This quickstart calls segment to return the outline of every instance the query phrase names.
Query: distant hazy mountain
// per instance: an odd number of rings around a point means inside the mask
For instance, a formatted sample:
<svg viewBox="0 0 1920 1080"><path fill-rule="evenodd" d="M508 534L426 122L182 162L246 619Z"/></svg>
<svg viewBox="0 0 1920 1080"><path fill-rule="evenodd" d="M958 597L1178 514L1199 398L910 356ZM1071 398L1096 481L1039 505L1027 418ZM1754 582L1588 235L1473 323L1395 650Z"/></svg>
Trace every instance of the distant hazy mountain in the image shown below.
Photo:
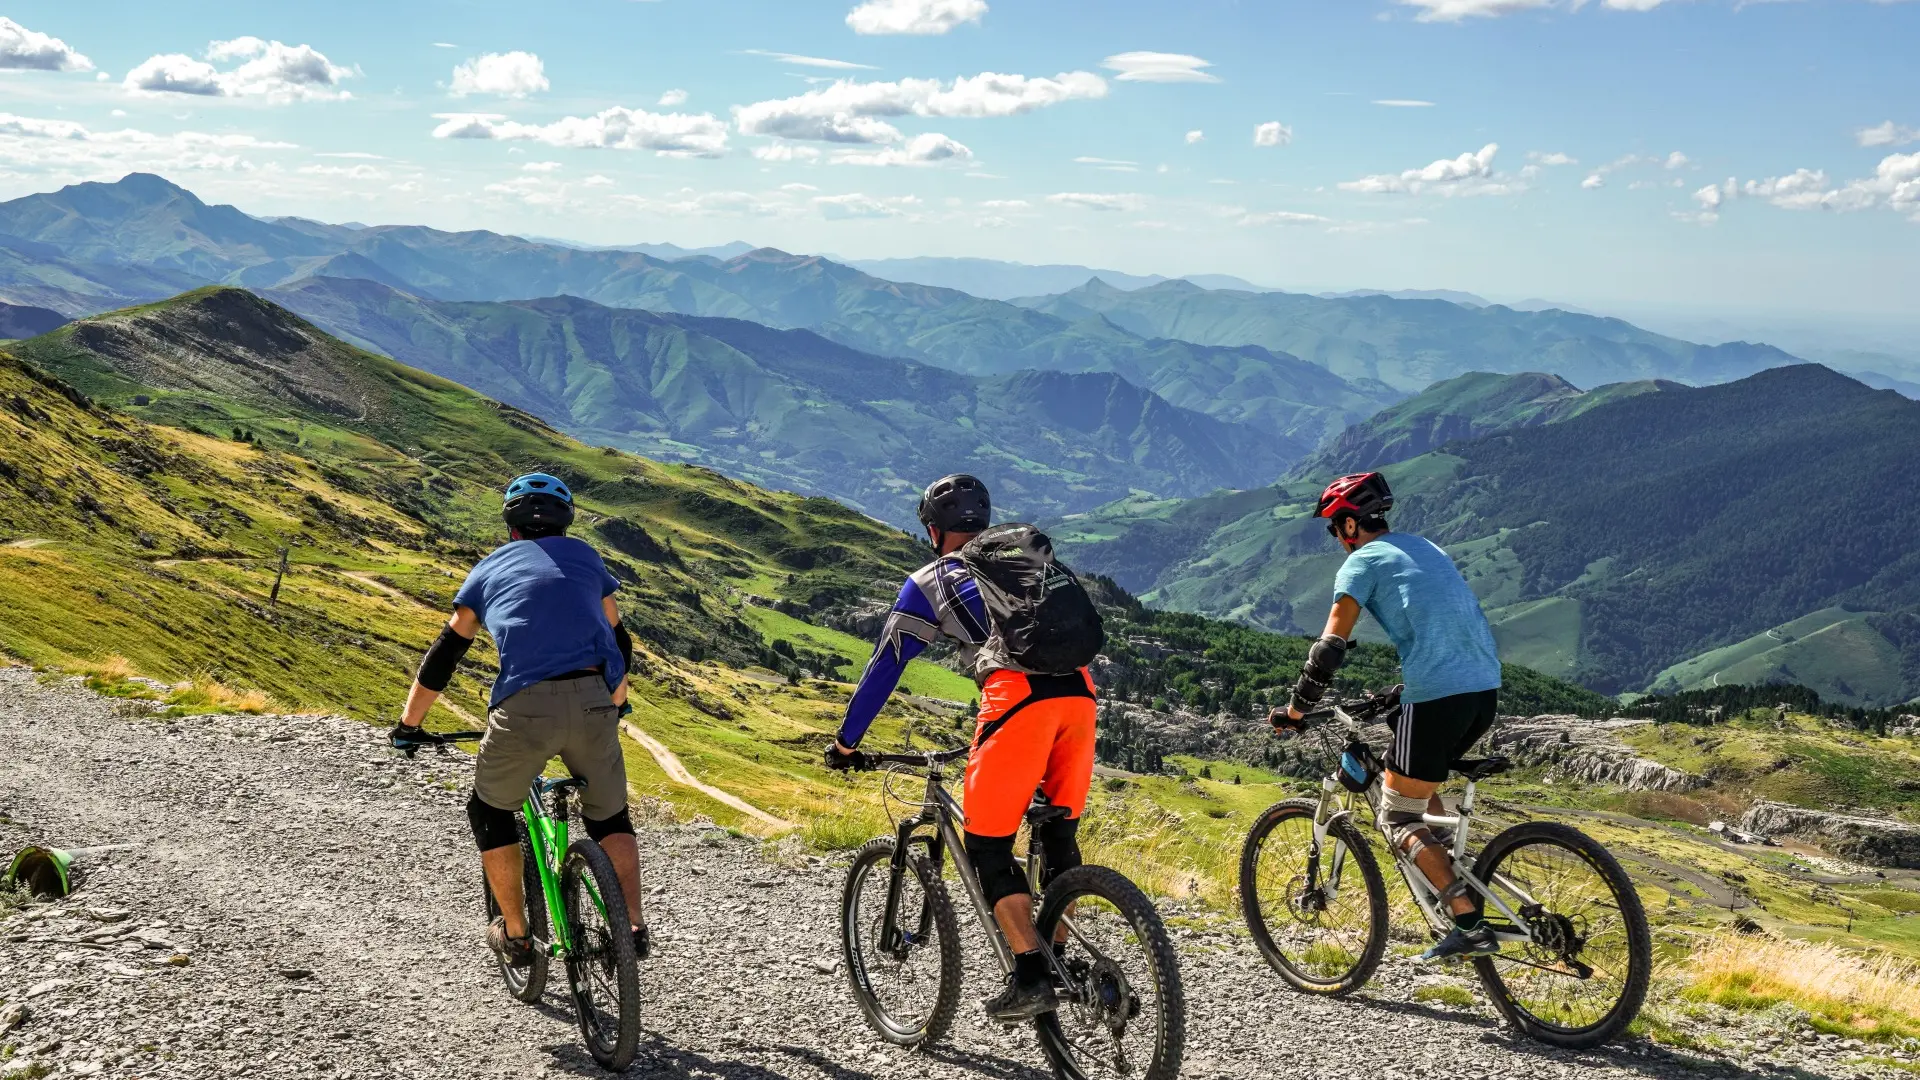
<svg viewBox="0 0 1920 1080"><path fill-rule="evenodd" d="M55 311L40 307L16 305L0 302L0 340L34 337L59 327L68 321L66 317Z"/></svg>
<svg viewBox="0 0 1920 1080"><path fill-rule="evenodd" d="M958 290L980 297L1000 300L1070 290L1096 277L1121 290L1137 289L1171 280L1165 275L1138 275L1074 265L1056 264L1034 265L982 258L914 257L865 260L848 260L848 264L881 278ZM1184 279L1207 288L1224 288L1259 291L1263 288L1229 274L1186 275Z"/></svg>
<svg viewBox="0 0 1920 1080"><path fill-rule="evenodd" d="M1414 457L1452 442L1510 429L1566 419L1604 403L1641 393L1676 388L1682 384L1654 380L1613 384L1585 392L1557 376L1538 373L1507 375L1474 372L1435 384L1423 392L1353 426L1295 467L1293 476L1324 478L1375 468Z"/></svg>
<svg viewBox="0 0 1920 1080"><path fill-rule="evenodd" d="M1553 423L1513 428L1385 466L1399 500L1393 524L1441 542L1460 564L1493 620L1504 658L1612 692L1697 683L1720 670L1743 680L1765 665L1769 678L1805 683L1838 700L1892 705L1920 693L1920 549L1905 541L1920 525L1920 403L1868 387L1818 365L1800 363L1709 388L1673 387L1612 400ZM1323 476L1267 488L1176 502L1135 499L1066 521L1052 532L1077 568L1114 574L1158 605L1297 631L1320 626L1341 557L1311 513ZM1782 626L1772 645L1795 647L1776 651L1757 637ZM1871 520L1865 528L1821 524Z"/></svg>
<svg viewBox="0 0 1920 1080"><path fill-rule="evenodd" d="M1411 392L1469 371L1548 371L1581 386L1660 377L1697 384L1742 377L1765 368L1795 362L1795 358L1773 347L1739 342L1709 347L1653 334L1622 321L1555 310L1522 313L1503 306L1472 307L1436 300L1399 300L1380 295L1333 299L1298 294L1201 289L1184 282L1174 281L1126 292L1093 281L1064 294L1020 300L1021 305L1071 320L1100 316L1133 334L1176 338L1213 345L1257 345L1317 363L1350 380L1371 379Z"/></svg>
<svg viewBox="0 0 1920 1080"><path fill-rule="evenodd" d="M1378 296L1406 300L1438 300L1473 307L1488 307L1490 302L1472 293L1450 290L1356 290L1341 292L1325 292L1314 294L1324 299L1346 299Z"/></svg>
<svg viewBox="0 0 1920 1080"><path fill-rule="evenodd" d="M528 235L527 239L537 243L586 251L620 251L640 253L668 260L702 257L729 259L754 250L756 246L742 241L736 241L708 247L687 248L671 243L641 243L618 245L593 245L562 239Z"/></svg>
<svg viewBox="0 0 1920 1080"><path fill-rule="evenodd" d="M1022 372L983 378L861 352L803 330L779 330L744 321L610 308L572 297L506 302L450 302L421 299L368 280L307 278L265 294L337 335L505 401L585 438L669 460L694 460L764 485L829 495L903 526L913 526L913 493L931 477L965 466L990 478L999 505L1028 518L1074 512L1141 490L1189 495L1271 481L1311 445L1179 408L1111 373Z"/></svg>

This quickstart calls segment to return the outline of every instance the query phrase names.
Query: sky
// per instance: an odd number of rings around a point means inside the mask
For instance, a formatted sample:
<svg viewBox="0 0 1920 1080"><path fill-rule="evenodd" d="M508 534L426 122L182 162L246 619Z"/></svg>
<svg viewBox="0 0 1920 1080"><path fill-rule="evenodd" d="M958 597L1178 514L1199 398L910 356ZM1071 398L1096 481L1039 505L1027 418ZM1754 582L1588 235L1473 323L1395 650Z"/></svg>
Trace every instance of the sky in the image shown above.
<svg viewBox="0 0 1920 1080"><path fill-rule="evenodd" d="M1165 274L1226 273L1287 289L1446 288L1583 305L1896 319L1920 306L1920 0L568 0L537 5L503 0L332 0L327 4L0 2L0 199L147 170L255 214L508 232L591 244L747 242L840 257L971 256Z"/></svg>

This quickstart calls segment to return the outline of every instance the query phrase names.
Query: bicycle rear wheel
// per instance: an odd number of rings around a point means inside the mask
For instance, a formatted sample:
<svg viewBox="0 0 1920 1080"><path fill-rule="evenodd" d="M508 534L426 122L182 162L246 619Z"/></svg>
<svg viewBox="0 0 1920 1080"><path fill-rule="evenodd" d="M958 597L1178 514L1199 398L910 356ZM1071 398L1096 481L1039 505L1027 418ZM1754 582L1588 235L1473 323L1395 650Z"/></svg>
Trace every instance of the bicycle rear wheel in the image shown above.
<svg viewBox="0 0 1920 1080"><path fill-rule="evenodd" d="M534 943L532 962L527 968L515 968L496 956L504 983L515 998L526 1003L537 1002L542 996L549 977L550 958L544 944L550 937L548 914L538 866L526 825L517 818L523 867L522 880L528 931ZM488 922L501 914L501 910L483 874L482 889Z"/></svg>
<svg viewBox="0 0 1920 1080"><path fill-rule="evenodd" d="M956 915L940 877L926 859L911 855L898 900L896 920L901 940L889 943L881 941L896 841L888 836L869 841L857 854L844 883L842 914L842 946L852 990L869 1024L886 1042L910 1048L942 1038L955 1017L961 988L962 964Z"/></svg>
<svg viewBox="0 0 1920 1080"><path fill-rule="evenodd" d="M1319 802L1304 798L1284 801L1268 808L1254 824L1243 846L1240 865L1240 890L1243 915L1254 941L1275 971L1296 990L1340 996L1364 987L1381 961L1388 936L1387 890L1372 849L1348 817L1330 825L1325 846L1315 848L1314 824Z"/></svg>
<svg viewBox="0 0 1920 1080"><path fill-rule="evenodd" d="M1139 1077L1145 1080L1173 1080L1178 1074L1184 1047L1185 1002L1176 956L1162 921L1149 899L1129 879L1109 868L1085 865L1060 872L1045 892L1035 926L1042 941L1052 941L1064 918L1070 926L1064 965L1070 978L1057 1010L1035 1020L1039 1038L1056 1075L1071 1080L1099 1077Z"/></svg>
<svg viewBox="0 0 1920 1080"><path fill-rule="evenodd" d="M610 1071L624 1071L633 1060L640 1033L640 994L633 935L622 888L612 864L599 844L588 838L572 841L562 868L561 895L572 940L564 958L581 1033L594 1060Z"/></svg>
<svg viewBox="0 0 1920 1080"><path fill-rule="evenodd" d="M1534 941L1504 944L1502 952L1473 961L1490 999L1504 1018L1528 1036L1561 1048L1588 1048L1615 1038L1639 1012L1651 977L1651 939L1642 906L1630 879L1606 848L1576 829L1558 823L1533 822L1516 825L1495 836L1477 859L1474 875L1529 925ZM1498 929L1503 920L1488 912Z"/></svg>

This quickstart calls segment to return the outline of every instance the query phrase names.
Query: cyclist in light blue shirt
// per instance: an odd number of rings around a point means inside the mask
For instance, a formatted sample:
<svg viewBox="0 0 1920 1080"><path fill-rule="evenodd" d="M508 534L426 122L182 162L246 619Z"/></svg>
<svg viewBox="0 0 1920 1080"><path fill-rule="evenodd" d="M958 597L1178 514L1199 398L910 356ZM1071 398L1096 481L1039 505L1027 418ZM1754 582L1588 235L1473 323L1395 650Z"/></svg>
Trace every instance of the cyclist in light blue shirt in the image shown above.
<svg viewBox="0 0 1920 1080"><path fill-rule="evenodd" d="M1404 684L1400 711L1388 753L1378 824L1397 850L1408 852L1453 911L1454 928L1421 957L1425 961L1498 952L1498 942L1452 865L1451 854L1422 821L1424 814L1442 812L1435 793L1452 766L1494 723L1502 672L1492 633L1476 597L1446 552L1422 537L1391 531L1385 517L1394 500L1385 478L1374 472L1340 477L1322 493L1317 516L1329 518L1329 531L1349 553L1336 578L1334 604L1322 637L1316 641L1285 713L1276 710L1271 720L1282 733L1299 730L1304 713L1317 705L1351 647L1349 639L1363 609L1374 617L1399 653Z"/></svg>

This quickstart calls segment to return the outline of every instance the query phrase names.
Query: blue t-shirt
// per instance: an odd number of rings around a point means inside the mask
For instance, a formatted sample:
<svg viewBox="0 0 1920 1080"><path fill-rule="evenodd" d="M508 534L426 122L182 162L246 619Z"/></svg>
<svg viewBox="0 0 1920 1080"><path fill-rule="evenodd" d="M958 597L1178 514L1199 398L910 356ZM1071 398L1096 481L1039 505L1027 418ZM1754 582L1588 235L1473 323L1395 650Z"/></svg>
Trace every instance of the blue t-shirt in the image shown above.
<svg viewBox="0 0 1920 1080"><path fill-rule="evenodd" d="M1399 652L1404 685L1403 702L1417 703L1454 695L1500 688L1502 672L1492 631L1476 597L1448 555L1439 547L1417 535L1390 532L1350 553L1336 577L1335 595L1352 597L1372 615Z"/></svg>
<svg viewBox="0 0 1920 1080"><path fill-rule="evenodd" d="M572 671L599 667L611 692L625 675L623 661L604 609L604 599L619 587L595 549L583 541L565 536L513 541L491 553L474 567L454 598L455 605L472 608L493 640L499 655L500 674L491 691L490 709L534 683Z"/></svg>

